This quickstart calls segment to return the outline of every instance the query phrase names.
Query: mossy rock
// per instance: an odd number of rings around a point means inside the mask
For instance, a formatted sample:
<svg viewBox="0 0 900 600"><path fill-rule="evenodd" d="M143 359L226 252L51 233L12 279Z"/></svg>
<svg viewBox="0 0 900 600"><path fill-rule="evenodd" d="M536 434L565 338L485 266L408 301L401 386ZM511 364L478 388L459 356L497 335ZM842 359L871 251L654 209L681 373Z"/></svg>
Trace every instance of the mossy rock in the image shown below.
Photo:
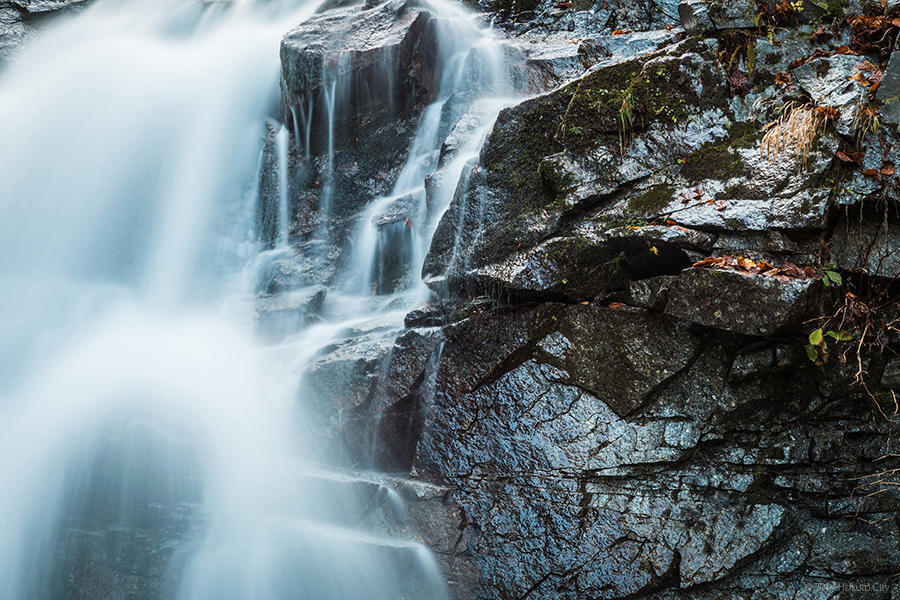
<svg viewBox="0 0 900 600"><path fill-rule="evenodd" d="M690 181L700 181L706 179L716 179L725 180L737 177L747 176L750 170L736 150L740 148L750 148L758 145L762 137L761 129L756 122L750 122L734 124L729 130L728 137L707 143L695 152L684 158L681 167L681 174Z"/></svg>
<svg viewBox="0 0 900 600"><path fill-rule="evenodd" d="M658 60L643 58L634 59L593 72L580 80L554 140L567 150L579 152L600 145L628 145L632 136L645 130L653 123L660 121L675 124L686 121L690 113L689 107L698 105L699 99L687 74L681 71L681 57L662 58Z"/></svg>
<svg viewBox="0 0 900 600"><path fill-rule="evenodd" d="M661 184L654 186L647 190L628 199L627 206L629 211L646 215L653 215L657 214L669 204L676 190L673 186Z"/></svg>

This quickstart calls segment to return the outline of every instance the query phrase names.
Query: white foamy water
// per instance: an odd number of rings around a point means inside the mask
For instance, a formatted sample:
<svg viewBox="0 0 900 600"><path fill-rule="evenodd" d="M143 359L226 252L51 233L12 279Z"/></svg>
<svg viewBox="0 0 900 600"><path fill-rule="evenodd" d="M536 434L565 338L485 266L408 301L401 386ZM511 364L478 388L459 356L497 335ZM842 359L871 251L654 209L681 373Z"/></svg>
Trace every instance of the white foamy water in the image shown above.
<svg viewBox="0 0 900 600"><path fill-rule="evenodd" d="M98 0L89 8L50 27L0 75L0 403L0 598L65 598L73 593L70 573L92 572L84 556L111 563L114 575L86 597L121 597L125 586L145 586L163 597L185 599L441 598L446 593L436 563L424 546L355 526L374 486L364 477L335 473L317 462L316 433L307 426L299 383L310 359L338 333L376 318L399 324L405 312L426 297L418 274L438 218L449 203L464 162L474 157L503 100L482 99L488 117L464 136L463 150L441 172L436 207L413 227L409 284L394 295L399 304L369 299L379 240L370 220L387 200L376 198L361 225L357 257L338 278L343 282L326 301L326 321L276 344L255 338L246 275L260 253L254 229L257 175L265 118L278 113L278 46L282 34L311 15L316 4L299 1L202 3L191 0ZM392 197L424 190L424 178L437 168L439 116L446 102L477 72L493 81L479 96L506 95L497 46L460 10L437 3L445 28L442 45L447 64L438 100L428 109ZM288 130L277 135L280 189L277 252L288 252ZM294 129L294 149L309 152L309 120L334 117L335 106L319 117L303 105L303 127Z"/></svg>

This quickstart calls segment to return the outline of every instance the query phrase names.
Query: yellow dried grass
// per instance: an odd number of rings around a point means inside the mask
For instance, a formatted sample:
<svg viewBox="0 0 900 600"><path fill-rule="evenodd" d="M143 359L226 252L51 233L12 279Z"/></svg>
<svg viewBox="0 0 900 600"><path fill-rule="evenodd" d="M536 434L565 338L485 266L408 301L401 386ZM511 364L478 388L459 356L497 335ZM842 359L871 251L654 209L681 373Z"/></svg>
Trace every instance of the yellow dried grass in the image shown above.
<svg viewBox="0 0 900 600"><path fill-rule="evenodd" d="M786 153L791 154L799 164L801 169L805 169L807 164L810 150L818 132L826 126L828 122L839 116L837 109L830 107L818 107L807 104L800 104L793 102L789 102L780 109L780 115L773 121L764 127L765 132L760 149L761 157L772 162L777 161L780 156Z"/></svg>

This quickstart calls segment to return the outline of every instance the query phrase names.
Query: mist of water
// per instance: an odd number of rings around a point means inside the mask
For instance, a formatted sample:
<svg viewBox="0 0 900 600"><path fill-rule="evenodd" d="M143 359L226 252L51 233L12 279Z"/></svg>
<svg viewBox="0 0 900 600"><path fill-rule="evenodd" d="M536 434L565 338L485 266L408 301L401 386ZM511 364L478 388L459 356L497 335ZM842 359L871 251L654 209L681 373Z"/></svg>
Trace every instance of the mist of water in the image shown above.
<svg viewBox="0 0 900 600"><path fill-rule="evenodd" d="M87 9L47 30L0 75L0 114L10 115L0 145L0 421L0 598L66 598L77 561L91 554L125 562L124 570L157 574L161 596L189 600L212 599L441 598L445 590L432 556L420 545L356 526L357 515L371 499L373 484L361 475L347 475L323 465L302 403L302 374L314 355L340 332L374 319L401 324L404 312L427 298L418 273L438 218L449 203L464 163L474 156L507 93L495 44L461 10L438 2L445 66L437 102L428 107L393 192L368 206L356 236L357 252L328 295L324 322L274 343L257 339L247 300L254 295L252 272L264 250L255 230L256 180L266 118L279 112L278 45L283 32L310 16L316 5L300 1L201 3L190 0L98 0ZM406 276L392 307L372 296L380 247L375 219L396 197L417 194L416 220L408 224ZM459 154L437 169L448 99L469 92L468 107L482 106L481 124L465 134ZM279 197L276 252L290 252L289 131L283 127L276 136ZM294 109L294 147L309 157L312 103ZM319 118L328 119L327 166L333 170L336 82L332 82L329 106ZM440 183L433 207L424 206L424 180L435 171ZM466 87L476 75L489 82L474 93Z"/></svg>

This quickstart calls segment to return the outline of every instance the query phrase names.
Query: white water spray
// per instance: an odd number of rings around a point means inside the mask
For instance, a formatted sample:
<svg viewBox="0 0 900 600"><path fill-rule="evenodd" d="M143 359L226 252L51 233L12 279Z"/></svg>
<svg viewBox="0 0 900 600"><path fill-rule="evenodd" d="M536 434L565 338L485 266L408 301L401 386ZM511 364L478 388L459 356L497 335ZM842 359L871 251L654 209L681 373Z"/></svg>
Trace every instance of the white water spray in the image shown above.
<svg viewBox="0 0 900 600"><path fill-rule="evenodd" d="M462 152L439 173L441 193L431 215L420 205L403 302L388 312L351 310L334 289L325 312L332 319L274 346L256 340L246 306L245 268L260 255L252 225L261 130L278 99L278 43L283 32L311 15L315 6L294 1L202 4L188 0L98 0L90 8L49 30L17 58L0 79L0 114L17 116L0 141L0 372L0 528L0 597L11 599L69 597L74 573L111 587L78 591L99 598L139 586L144 595L188 600L440 598L444 592L437 567L424 547L357 527L353 521L379 487L356 475L340 476L316 463L316 432L309 430L296 390L305 367L326 341L373 318L401 324L404 311L425 297L418 273L438 216L445 209L465 158L476 152L501 102L492 100L481 125L465 136ZM465 13L440 4L438 14L457 27L444 35L448 64L439 100L429 108L391 197L423 190L425 176L435 170L442 141L440 118L451 94L463 92L464 64L484 40ZM289 252L288 131L282 128L276 137L279 198L276 252ZM390 198L375 201L361 226L357 258L340 277L370 281L378 239L370 221ZM291 110L295 139L309 159L312 103ZM327 103L327 168L334 173L335 82ZM480 96L504 93L492 84ZM366 298L367 285L353 292Z"/></svg>

